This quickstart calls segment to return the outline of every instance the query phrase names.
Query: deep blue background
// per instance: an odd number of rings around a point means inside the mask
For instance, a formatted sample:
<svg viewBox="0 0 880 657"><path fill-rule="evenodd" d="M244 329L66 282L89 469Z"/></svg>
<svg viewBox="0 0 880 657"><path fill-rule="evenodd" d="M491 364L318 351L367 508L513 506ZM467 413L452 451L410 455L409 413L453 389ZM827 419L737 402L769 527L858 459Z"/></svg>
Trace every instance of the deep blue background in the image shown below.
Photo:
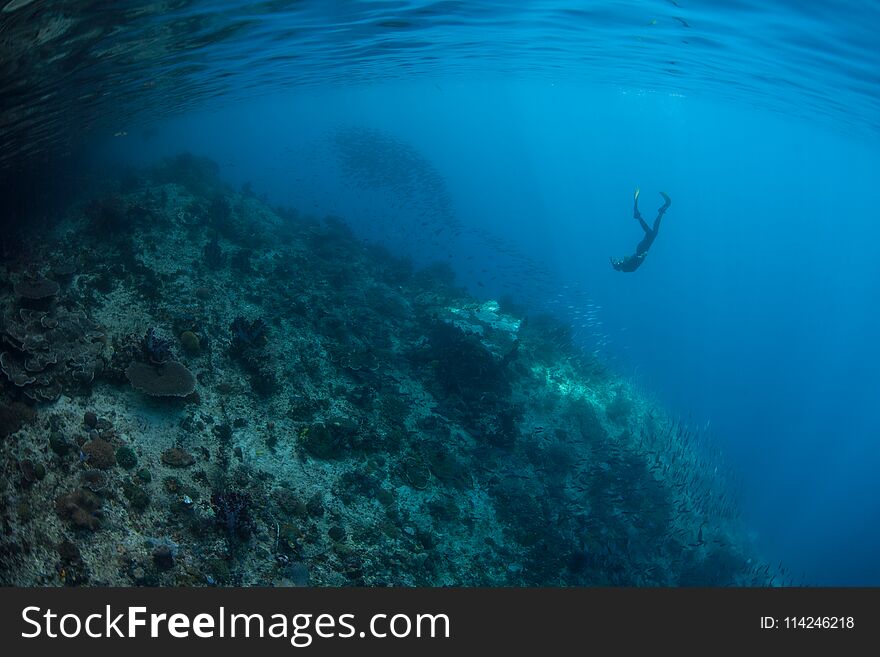
<svg viewBox="0 0 880 657"><path fill-rule="evenodd" d="M636 379L646 393L712 434L743 481L743 513L766 557L779 560L809 583L880 584L880 456L878 416L880 353L880 276L877 180L880 169L879 140L833 122L810 121L699 97L559 83L489 79L471 82L439 80L310 91L227 104L167 123L151 141L113 140L108 154L141 163L185 148L217 159L230 182L252 181L256 191L313 215L340 214L367 232L378 220L416 224L389 194L369 201L334 170L325 131L351 125L381 129L418 147L445 178L459 219L470 227L482 227L517 244L520 250L551 268L560 284L578 283L601 308L598 329L609 340L602 353L619 373ZM674 199L659 236L643 267L632 275L612 271L607 256L629 254L642 235L631 215L632 192L641 185L643 215L652 220L663 189ZM486 297L499 290L476 288L461 267L464 282Z"/></svg>

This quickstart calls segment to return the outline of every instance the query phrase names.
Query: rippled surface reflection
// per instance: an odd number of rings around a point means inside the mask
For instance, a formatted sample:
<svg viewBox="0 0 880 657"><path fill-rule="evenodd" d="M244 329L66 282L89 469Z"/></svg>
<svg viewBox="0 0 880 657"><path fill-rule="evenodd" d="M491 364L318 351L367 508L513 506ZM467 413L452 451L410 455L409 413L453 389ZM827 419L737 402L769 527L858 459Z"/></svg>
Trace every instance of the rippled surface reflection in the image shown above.
<svg viewBox="0 0 880 657"><path fill-rule="evenodd" d="M546 77L676 93L717 96L785 112L824 117L875 132L880 118L880 53L875 44L880 18L878 3L723 0L594 3L572 2L461 2L276 0L264 2L194 1L125 2L9 0L0 11L0 144L4 169L35 155L68 150L79 135L148 123L193 106L291 87L367 82L401 78L497 75Z"/></svg>

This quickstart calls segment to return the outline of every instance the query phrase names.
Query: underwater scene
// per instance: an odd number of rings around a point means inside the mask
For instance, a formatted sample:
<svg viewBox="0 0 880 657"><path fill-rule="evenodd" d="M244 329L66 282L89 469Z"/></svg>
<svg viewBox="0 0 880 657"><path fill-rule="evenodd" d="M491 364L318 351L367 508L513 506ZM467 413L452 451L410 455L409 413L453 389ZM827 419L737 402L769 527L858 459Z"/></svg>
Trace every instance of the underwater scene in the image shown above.
<svg viewBox="0 0 880 657"><path fill-rule="evenodd" d="M150 2L0 0L0 584L8 586L638 586L642 587L880 585L880 308L878 184L880 177L880 5L850 1L667 0L482 2L399 0L158 0Z"/></svg>

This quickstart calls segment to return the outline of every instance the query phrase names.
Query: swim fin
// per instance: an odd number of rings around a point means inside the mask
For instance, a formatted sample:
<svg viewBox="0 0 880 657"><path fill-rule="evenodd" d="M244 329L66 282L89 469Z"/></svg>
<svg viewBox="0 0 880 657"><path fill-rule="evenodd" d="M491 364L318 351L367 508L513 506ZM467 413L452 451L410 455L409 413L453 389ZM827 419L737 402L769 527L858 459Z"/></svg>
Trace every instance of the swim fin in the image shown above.
<svg viewBox="0 0 880 657"><path fill-rule="evenodd" d="M662 208L662 210L664 210L668 208L671 204L671 200L669 196L664 192L660 192L660 194L663 198L664 200L664 204Z"/></svg>

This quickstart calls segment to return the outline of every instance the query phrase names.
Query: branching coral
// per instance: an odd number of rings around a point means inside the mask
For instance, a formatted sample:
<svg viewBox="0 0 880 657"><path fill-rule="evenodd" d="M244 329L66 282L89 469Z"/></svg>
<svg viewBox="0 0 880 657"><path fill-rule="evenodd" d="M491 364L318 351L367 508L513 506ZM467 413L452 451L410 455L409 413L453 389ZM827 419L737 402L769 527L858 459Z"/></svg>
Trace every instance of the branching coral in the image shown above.
<svg viewBox="0 0 880 657"><path fill-rule="evenodd" d="M172 343L170 340L160 337L156 332L154 328L150 328L142 340L142 347L144 358L149 362L153 364L161 364L170 360L172 355L171 350Z"/></svg>
<svg viewBox="0 0 880 657"><path fill-rule="evenodd" d="M254 523L251 513L252 501L247 493L234 491L222 491L214 493L211 497L211 504L217 524L224 528L229 538L248 539L254 528Z"/></svg>

